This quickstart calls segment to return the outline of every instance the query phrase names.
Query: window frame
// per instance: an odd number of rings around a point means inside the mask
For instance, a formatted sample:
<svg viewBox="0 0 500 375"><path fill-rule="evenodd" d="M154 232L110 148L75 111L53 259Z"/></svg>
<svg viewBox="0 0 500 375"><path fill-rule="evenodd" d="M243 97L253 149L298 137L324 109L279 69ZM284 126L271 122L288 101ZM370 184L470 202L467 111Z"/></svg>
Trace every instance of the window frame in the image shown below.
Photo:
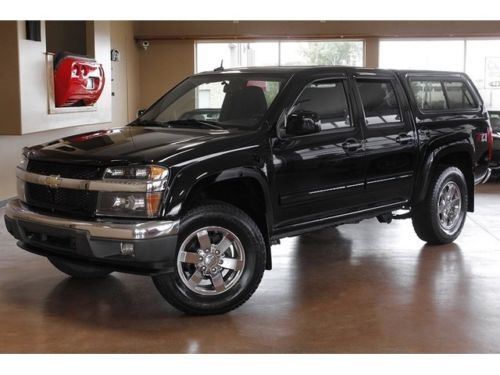
<svg viewBox="0 0 500 375"><path fill-rule="evenodd" d="M331 134L339 134L347 133L345 134L355 133L357 127L353 117L353 103L349 94L349 84L347 75L341 74L343 75L320 77L322 78L315 78L305 83L298 94L295 97L289 106L287 106L287 111L286 115L287 117L292 113L290 111L308 86L317 82L328 81L338 81L342 83L350 120L350 126L325 130L321 130L320 132L316 133L301 135L290 135L286 134L286 129L282 136L288 139L323 136ZM284 122L278 126L280 126L284 126Z"/></svg>
<svg viewBox="0 0 500 375"><path fill-rule="evenodd" d="M395 82L396 78L392 76L380 75L366 76L368 75L355 75L353 78L353 84L359 104L359 109L363 127L368 131L372 129L381 129L396 128L405 127L406 125L404 118L403 104L400 97L401 93L398 93L398 86ZM396 101L398 106L400 118L399 122L384 123L368 125L366 121L366 116L365 109L359 88L357 84L358 81L388 81L394 90L395 96Z"/></svg>
<svg viewBox="0 0 500 375"><path fill-rule="evenodd" d="M366 39L362 38L309 38L303 39L291 38L291 39L280 37L276 38L266 39L266 40L250 38L232 39L223 38L219 39L197 39L194 43L194 62L195 74L203 73L207 73L211 70L205 71L200 70L198 64L198 56L199 58L198 46L201 44L236 43L234 44L249 43L278 43L278 64L273 66L282 66L287 67L300 66L298 65L290 65L282 64L282 43L297 42L360 42L362 45L362 66L356 66L356 68L361 68L366 65ZM240 65L233 68L244 68L245 66ZM329 66L334 67L334 65L326 65ZM215 69L218 66L214 66ZM314 65L319 66L323 65Z"/></svg>
<svg viewBox="0 0 500 375"><path fill-rule="evenodd" d="M441 83L444 95L446 99L448 110L453 111L474 110L475 108L475 110L479 109L478 103L475 97L470 89L464 81L460 80L442 80ZM469 108L458 108L452 109L450 106L450 100L446 86L446 83L455 83L457 82L461 83L464 85L462 87L466 89L470 95L471 98L475 107Z"/></svg>
<svg viewBox="0 0 500 375"><path fill-rule="evenodd" d="M422 116L443 115L464 114L474 114L481 110L482 103L479 99L477 91L464 76L456 74L452 75L445 75L441 74L437 75L422 74L424 75L416 74L407 74L405 78L410 99L416 111ZM442 110L438 110L434 109L430 110L422 109L418 106L413 90L411 88L411 81L429 81L440 82L446 102L447 108ZM449 109L449 100L444 83L446 82L461 82L469 91L476 107L473 108L465 109Z"/></svg>

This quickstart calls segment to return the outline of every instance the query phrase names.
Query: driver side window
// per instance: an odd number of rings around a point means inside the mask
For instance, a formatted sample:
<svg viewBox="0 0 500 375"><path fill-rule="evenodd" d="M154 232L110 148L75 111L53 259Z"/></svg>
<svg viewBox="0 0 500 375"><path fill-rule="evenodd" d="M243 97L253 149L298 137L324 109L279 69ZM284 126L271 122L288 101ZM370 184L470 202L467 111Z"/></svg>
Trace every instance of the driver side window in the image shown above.
<svg viewBox="0 0 500 375"><path fill-rule="evenodd" d="M326 80L316 81L308 84L297 99L290 113L311 113L317 124L322 131L337 129L343 129L351 127L350 114L343 80L338 79L336 80Z"/></svg>

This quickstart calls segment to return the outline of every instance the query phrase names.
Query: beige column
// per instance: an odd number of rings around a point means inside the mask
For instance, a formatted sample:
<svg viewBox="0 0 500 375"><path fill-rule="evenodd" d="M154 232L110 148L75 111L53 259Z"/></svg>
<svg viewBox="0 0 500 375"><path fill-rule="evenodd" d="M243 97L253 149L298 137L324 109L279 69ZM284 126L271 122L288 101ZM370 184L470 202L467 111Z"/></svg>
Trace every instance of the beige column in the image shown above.
<svg viewBox="0 0 500 375"><path fill-rule="evenodd" d="M365 41L365 66L369 68L378 68L379 62L379 38L366 38Z"/></svg>
<svg viewBox="0 0 500 375"><path fill-rule="evenodd" d="M2 48L2 56L0 64L0 80L2 87L0 91L0 113L2 117L2 121L0 125L0 135L10 135L21 134L21 115L20 92L19 69L19 55L18 38L17 21L0 21L0 45Z"/></svg>

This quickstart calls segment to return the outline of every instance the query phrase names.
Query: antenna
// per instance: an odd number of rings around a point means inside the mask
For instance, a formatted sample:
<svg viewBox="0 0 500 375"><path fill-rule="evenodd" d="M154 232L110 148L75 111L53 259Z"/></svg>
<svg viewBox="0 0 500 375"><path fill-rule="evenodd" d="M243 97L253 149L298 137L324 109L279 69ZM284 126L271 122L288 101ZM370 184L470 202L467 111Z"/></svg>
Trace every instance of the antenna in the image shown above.
<svg viewBox="0 0 500 375"><path fill-rule="evenodd" d="M214 69L214 72L223 71L224 71L223 63L223 59L221 59L221 61L220 66Z"/></svg>

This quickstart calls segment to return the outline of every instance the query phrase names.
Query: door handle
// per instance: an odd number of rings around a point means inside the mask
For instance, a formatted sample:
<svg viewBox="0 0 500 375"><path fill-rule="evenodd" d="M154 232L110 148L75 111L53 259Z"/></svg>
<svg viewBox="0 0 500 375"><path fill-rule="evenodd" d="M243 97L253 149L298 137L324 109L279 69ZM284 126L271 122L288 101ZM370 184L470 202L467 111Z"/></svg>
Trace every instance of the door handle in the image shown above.
<svg viewBox="0 0 500 375"><path fill-rule="evenodd" d="M351 152L355 151L359 149L363 146L362 143L355 139L348 139L343 143L342 144L342 148L347 152Z"/></svg>
<svg viewBox="0 0 500 375"><path fill-rule="evenodd" d="M401 134L397 136L396 141L396 142L404 145L410 143L412 140L413 142L413 137L409 135L405 134Z"/></svg>

